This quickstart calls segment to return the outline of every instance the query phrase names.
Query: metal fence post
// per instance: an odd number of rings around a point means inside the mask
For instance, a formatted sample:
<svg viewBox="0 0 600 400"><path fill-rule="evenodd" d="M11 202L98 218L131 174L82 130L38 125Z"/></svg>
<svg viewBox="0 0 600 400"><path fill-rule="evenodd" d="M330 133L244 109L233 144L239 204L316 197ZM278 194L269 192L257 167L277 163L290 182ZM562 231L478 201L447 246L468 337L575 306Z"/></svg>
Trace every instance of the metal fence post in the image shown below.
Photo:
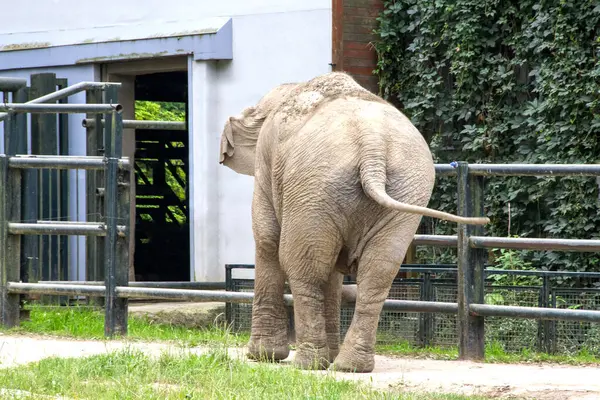
<svg viewBox="0 0 600 400"><path fill-rule="evenodd" d="M8 157L5 155L0 155L0 319L3 326L9 328L19 325L20 313L20 294L8 294L7 282L16 282L20 280L20 245L21 237L17 235L10 235L8 231L8 222L20 220L21 198L20 180L21 174L19 169L9 169L8 162Z"/></svg>
<svg viewBox="0 0 600 400"><path fill-rule="evenodd" d="M128 258L124 254L123 245L119 244L118 233L119 209L124 195L118 191L118 161L122 154L122 143L123 131L122 116L120 112L105 113L104 149L106 162L105 173L105 220L107 232L105 239L105 335L109 337L116 335L125 335L127 331L127 299L117 297L116 286L124 286L128 284ZM104 103L117 104L117 87L108 87L104 93ZM124 258L126 263L122 264Z"/></svg>
<svg viewBox="0 0 600 400"><path fill-rule="evenodd" d="M477 226L458 224L458 324L459 346L459 359L482 360L484 356L484 318L471 315L470 310L470 303L484 303L484 274L485 252L479 249L470 248L469 238L473 235L482 235L483 227ZM478 217L483 215L483 177L469 175L469 168L467 162L459 162L457 167L458 183L458 215Z"/></svg>
<svg viewBox="0 0 600 400"><path fill-rule="evenodd" d="M429 313L421 313L420 318L419 337L421 346L426 347L430 345L433 337L433 315ZM434 301L431 273L425 272L423 275L423 279L421 288L420 299L422 301Z"/></svg>
<svg viewBox="0 0 600 400"><path fill-rule="evenodd" d="M231 266L229 264L225 264L225 291L233 291L232 272ZM225 315L228 326L233 326L232 304L228 301L225 306Z"/></svg>
<svg viewBox="0 0 600 400"><path fill-rule="evenodd" d="M104 174L103 170L86 171L86 206L88 215L87 220L92 221L103 222L103 216L104 212L103 203L103 198L98 195L98 188L103 185ZM88 236L85 238L86 246L86 279L90 281L103 281L105 278L103 265L104 255L104 237L96 237ZM102 122L102 114L87 114L86 117L95 122L94 124L86 127L87 141L87 156L100 156L104 149L104 144ZM102 103L102 90L97 88L86 90L86 104L98 104ZM88 297L87 302L96 306L103 306L105 298L99 297Z"/></svg>

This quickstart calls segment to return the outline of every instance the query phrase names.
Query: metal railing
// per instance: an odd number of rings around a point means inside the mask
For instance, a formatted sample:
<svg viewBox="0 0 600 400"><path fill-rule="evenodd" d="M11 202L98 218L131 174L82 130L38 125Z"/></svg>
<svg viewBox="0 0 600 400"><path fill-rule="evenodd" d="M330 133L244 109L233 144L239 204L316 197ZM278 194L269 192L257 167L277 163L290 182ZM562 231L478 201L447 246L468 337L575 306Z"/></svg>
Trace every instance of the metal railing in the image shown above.
<svg viewBox="0 0 600 400"><path fill-rule="evenodd" d="M128 262L129 190L131 170L128 159L122 157L122 106L116 102L118 83L83 82L24 103L17 103L13 100L22 101L26 81L18 79L0 78L0 91L5 92L4 103L0 104L0 121L4 121L4 154L0 154L0 315L2 325L9 327L18 325L20 317L20 294L27 293L43 294L43 284L21 283L21 236L26 235L68 235L101 236L105 238L105 268L108 278L102 294L106 299L105 330L107 335L126 331L127 301L117 295L116 285L127 285ZM35 223L21 223L22 173L23 169L76 169L103 170L105 174L105 188L108 199L105 203L105 223L96 223L65 221L39 221ZM105 120L104 139L105 157L23 155L16 152L24 150L22 145L27 127L27 120L22 117L28 114L63 114L74 113L103 114ZM90 89L103 89L104 104L43 104L61 100L69 96ZM10 285L35 285L28 291L15 289ZM8 92L12 92L13 102L7 102Z"/></svg>
<svg viewBox="0 0 600 400"><path fill-rule="evenodd" d="M591 285L600 283L600 272L547 271L531 270L507 270L488 267L484 268L485 278L485 303L507 306L534 306L544 308L574 308L600 310L600 290ZM600 339L600 325L596 329L595 324L563 321L552 319L529 319L509 317L487 318L485 326L486 345L495 344L510 353L536 349L542 352L568 354L584 350L596 353ZM454 347L457 342L457 310L453 313L432 313L402 312L383 310L380 316L377 333L377 343L387 345L405 342L415 346L429 346ZM400 269L407 277L396 277L388 294L389 299L435 302L457 302L457 264L402 264ZM245 274L238 274L243 270L254 269L254 265L227 265L226 289L235 292L254 292L254 281ZM252 310L246 305L227 303L226 308L226 320L231 329L237 332L249 332ZM352 306L343 305L340 320L340 329L343 337L349 327L354 311ZM585 287L565 287L563 281L566 277L584 280L589 284ZM346 284L356 284L354 277L346 276L344 280ZM293 327L293 317L289 324Z"/></svg>

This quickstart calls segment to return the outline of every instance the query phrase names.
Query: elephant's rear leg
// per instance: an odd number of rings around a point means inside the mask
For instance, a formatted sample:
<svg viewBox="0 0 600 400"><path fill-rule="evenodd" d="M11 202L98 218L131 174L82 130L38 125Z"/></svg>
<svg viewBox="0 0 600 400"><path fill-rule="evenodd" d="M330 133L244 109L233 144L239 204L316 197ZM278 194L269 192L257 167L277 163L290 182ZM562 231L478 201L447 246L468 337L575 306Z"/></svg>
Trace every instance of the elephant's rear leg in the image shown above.
<svg viewBox="0 0 600 400"><path fill-rule="evenodd" d="M357 286L355 312L350 326L343 343L339 354L335 359L333 368L340 371L357 372L371 372L374 367L374 357L376 338L376 332L383 304L389 293L389 290L420 221L420 216L410 215L398 221L394 220L372 238L366 246L359 260L357 275Z"/></svg>
<svg viewBox="0 0 600 400"><path fill-rule="evenodd" d="M329 342L338 329L336 324L327 324L326 318L335 313L336 304L326 306L325 301L338 298L337 275L330 281L339 249L341 240L329 232L318 231L313 229L319 225L305 222L301 224L292 224L295 228L288 231L283 226L280 255L281 264L287 276L294 301L294 315L296 335L296 353L294 363L303 369L322 369L327 367L330 361ZM304 232L301 226L312 227L311 232ZM328 333L333 334L328 338ZM335 347L334 352L338 353Z"/></svg>
<svg viewBox="0 0 600 400"><path fill-rule="evenodd" d="M248 358L256 360L272 360L277 361L287 358L289 354L288 338L287 334L288 322L287 312L284 301L285 275L279 263L279 235L280 229L273 210L270 204L260 191L256 191L253 200L253 229L256 247L255 262L254 296L252 310L252 318L251 335L248 347Z"/></svg>

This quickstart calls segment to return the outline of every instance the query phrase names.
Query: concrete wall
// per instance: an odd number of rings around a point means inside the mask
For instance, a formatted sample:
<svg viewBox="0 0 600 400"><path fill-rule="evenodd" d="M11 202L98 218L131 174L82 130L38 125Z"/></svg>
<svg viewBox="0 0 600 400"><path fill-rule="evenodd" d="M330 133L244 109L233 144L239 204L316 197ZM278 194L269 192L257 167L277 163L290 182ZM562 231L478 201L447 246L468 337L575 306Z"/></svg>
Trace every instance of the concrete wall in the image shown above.
<svg viewBox="0 0 600 400"><path fill-rule="evenodd" d="M191 129L191 189L192 239L193 249L191 269L195 280L224 280L224 264L229 263L254 263L254 245L251 228L251 201L253 186L253 178L238 175L218 164L219 138L222 128L227 117L254 103L272 87L283 82L304 80L331 70L331 0L235 0L216 2L205 0L172 0L167 3L161 0L142 0L123 2L114 7L95 4L79 0L55 0L51 2L40 2L33 8L28 0L11 4L11 17L0 24L0 46L10 44L11 34L17 34L32 42L45 42L50 37L64 37L64 29L81 38L93 37L100 27L104 33L117 26L180 21L187 22L214 17L233 17L233 61L194 61L190 56L190 97L193 102ZM68 78L70 84L85 80L93 80L93 65L67 68L46 68L38 71L65 72L58 75ZM72 154L85 154L84 132L80 127L82 115L71 116ZM33 71L0 71L2 76L27 76ZM72 101L85 101L74 97ZM80 190L86 187L80 184Z"/></svg>

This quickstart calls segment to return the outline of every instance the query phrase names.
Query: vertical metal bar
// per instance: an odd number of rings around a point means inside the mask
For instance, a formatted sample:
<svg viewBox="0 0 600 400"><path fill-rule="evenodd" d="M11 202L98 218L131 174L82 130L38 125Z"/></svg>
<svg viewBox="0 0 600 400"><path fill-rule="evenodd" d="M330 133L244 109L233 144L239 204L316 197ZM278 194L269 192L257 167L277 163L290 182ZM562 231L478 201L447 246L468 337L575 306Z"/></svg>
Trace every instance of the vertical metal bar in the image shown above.
<svg viewBox="0 0 600 400"><path fill-rule="evenodd" d="M101 222L103 219L104 210L102 200L97 194L97 189L103 185L104 181L104 171L86 171L86 212L88 221ZM101 281L105 278L103 269L104 237L91 237L89 236L85 238L86 246L86 274L85 279L91 281ZM102 114L88 114L86 118L93 118L95 122L91 128L87 128L87 156L99 156L103 154L104 138L101 120L102 120ZM91 104L97 104L102 103L102 91L99 89L94 89L86 92L86 103ZM103 304L104 299L99 297L88 297L88 302L99 306Z"/></svg>
<svg viewBox="0 0 600 400"><path fill-rule="evenodd" d="M556 326L558 321L552 320L549 325L549 338L550 342L549 347L549 352L554 355L557 351L557 330ZM550 285L549 290L551 300L551 304L552 308L556 308L557 305L556 300L556 294Z"/></svg>
<svg viewBox="0 0 600 400"><path fill-rule="evenodd" d="M38 238L30 235L21 236L21 269L20 273L22 282L37 282L37 254L38 248L37 246ZM32 170L28 169L21 172L22 181L21 186L21 211L22 219L26 221L29 217L33 221L37 220L37 215L30 215L32 210L37 212L37 193L30 195L28 185ZM27 113L17 113L15 121L17 143L16 154L27 154L28 148ZM26 103L29 99L29 88L22 88L14 94L14 103Z"/></svg>
<svg viewBox="0 0 600 400"><path fill-rule="evenodd" d="M56 155L58 149L57 126L57 114L31 114L31 126L32 154L43 155ZM57 171L53 170L42 169L39 173L39 216L43 219L52 220L57 218L57 189L55 185L57 181ZM57 269L58 259L56 255L57 243L57 236L41 235L40 240L40 256L41 278L45 280L58 280ZM52 73L31 74L31 96L39 97L56 91L56 75Z"/></svg>
<svg viewBox="0 0 600 400"><path fill-rule="evenodd" d="M484 272L485 252L480 249L472 249L469 245L469 237L473 235L483 235L483 230L481 226L458 224L458 324L459 346L459 358L470 360L484 360L484 318L470 315L470 303L483 303L484 297ZM469 175L468 164L464 162L459 162L457 173L458 177L458 207L459 215L477 217L483 215L483 178Z"/></svg>
<svg viewBox="0 0 600 400"><path fill-rule="evenodd" d="M425 347L430 345L432 340L433 334L433 317L434 317L432 313L420 313L421 327L421 344ZM421 301L434 301L433 296L433 291L431 279L431 274L428 272L424 272L423 283L421 294Z"/></svg>
<svg viewBox="0 0 600 400"><path fill-rule="evenodd" d="M16 221L20 220L20 211L21 207L20 200L21 195L20 184L20 170L16 169L9 170L8 163L8 157L5 155L0 155L0 321L3 326L9 328L19 325L20 309L19 311L20 296L17 294L9 294L7 290L7 282L15 281L19 281L20 269L20 236L13 235L9 235L8 230L8 223L12 221Z"/></svg>
<svg viewBox="0 0 600 400"><path fill-rule="evenodd" d="M541 350L546 352L551 353L551 342L550 333L551 329L550 325L551 321L549 320L540 321L542 330L542 339L540 345ZM550 290L550 277L544 274L541 295L541 302L540 307L550 307L550 299L551 295Z"/></svg>
<svg viewBox="0 0 600 400"><path fill-rule="evenodd" d="M39 195L38 191L39 177L39 171L36 169L26 169L22 171L22 220L25 222L34 222L39 220ZM25 272L22 276L23 282L37 282L41 278L39 245L40 243L40 236L26 235L22 239L22 243L23 249L22 254ZM28 149L29 139L27 133L27 114L22 114L22 121L18 124L22 132L23 141L21 145L20 154L28 154ZM28 88L25 88L21 91L17 92L17 102L24 103L31 100L34 92ZM32 153L35 153L33 145L34 130L36 120L32 115L31 140L31 145Z"/></svg>
<svg viewBox="0 0 600 400"><path fill-rule="evenodd" d="M10 155L27 153L27 113L16 113L11 116L9 114L10 124L7 120L5 124L5 131L8 130L10 140L15 146L8 150L5 148L6 154ZM18 237L20 247L19 252L18 275L21 281L25 282L29 282L29 265L26 261L23 250L25 241L25 236ZM13 93L13 103L24 103L28 101L28 88L21 88ZM25 194L22 185L22 180L19 180L19 187L20 192L19 217L23 216L24 210L24 205L22 200ZM28 312L20 306L20 318L28 319ZM19 304L22 305L24 301L29 296L23 295L19 295ZM21 170L19 179L23 179L23 172Z"/></svg>
<svg viewBox="0 0 600 400"><path fill-rule="evenodd" d="M68 206L69 204L69 170L63 170L59 172L59 218L64 221L69 220ZM59 279L64 280L69 280L69 238L66 234L59 237L58 251L60 268ZM69 133L68 124L69 118L68 114L59 114L59 155L69 155ZM68 79L56 79L58 90L68 87ZM64 104L68 104L68 98L60 99L59 103ZM73 173L79 173L76 169Z"/></svg>
<svg viewBox="0 0 600 400"><path fill-rule="evenodd" d="M225 266L225 286L226 286L225 290L228 291L232 291L232 274L231 265L227 264ZM226 302L225 311L225 315L228 326L232 326L233 321L232 310L232 306L230 302Z"/></svg>
<svg viewBox="0 0 600 400"><path fill-rule="evenodd" d="M105 115L104 147L106 163L105 176L105 217L107 233L105 239L105 285L106 289L105 300L105 335L111 337L115 335L126 334L127 330L127 300L118 298L116 291L116 286L123 281L123 266L119 267L118 252L118 236L117 232L118 218L118 207L117 203L118 189L118 159L122 154L122 118L121 114L114 112ZM116 103L118 94L116 88L107 88L104 93L103 103ZM128 276L126 272L124 279L126 283Z"/></svg>

